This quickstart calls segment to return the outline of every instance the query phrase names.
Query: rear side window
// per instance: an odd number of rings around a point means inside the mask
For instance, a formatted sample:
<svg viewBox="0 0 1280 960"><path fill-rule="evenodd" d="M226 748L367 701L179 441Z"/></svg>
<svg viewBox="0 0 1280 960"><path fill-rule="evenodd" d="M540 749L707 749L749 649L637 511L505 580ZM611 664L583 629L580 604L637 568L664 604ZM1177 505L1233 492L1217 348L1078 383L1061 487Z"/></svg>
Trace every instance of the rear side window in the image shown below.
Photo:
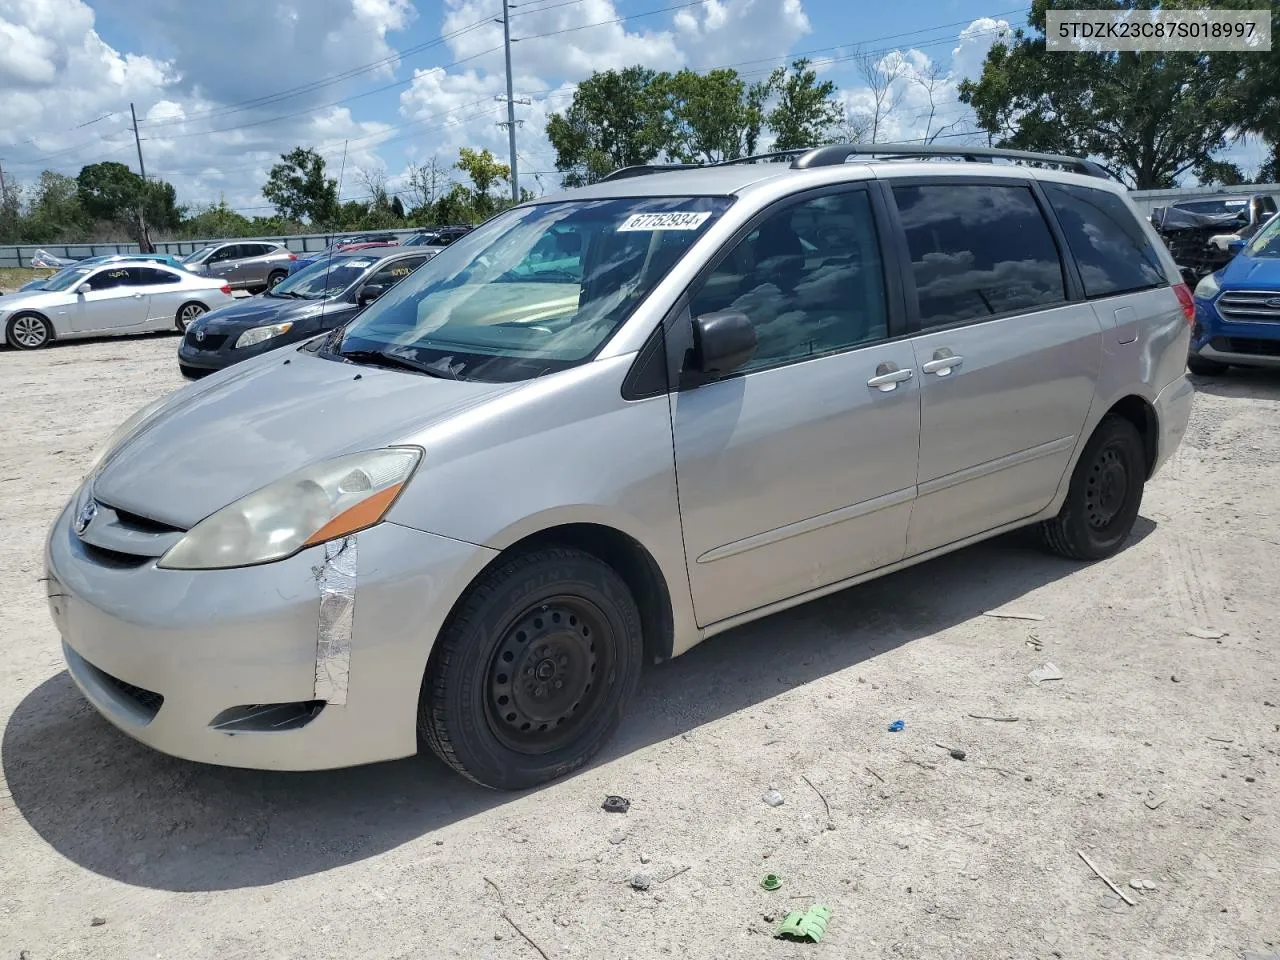
<svg viewBox="0 0 1280 960"><path fill-rule="evenodd" d="M1158 256L1147 235L1121 198L1110 192L1074 185L1044 182L1042 186L1065 234L1068 246L1080 269L1086 297L1104 297L1168 284Z"/></svg>
<svg viewBox="0 0 1280 960"><path fill-rule="evenodd" d="M155 268L136 268L139 275L139 283L146 285L159 285L176 283L180 280L178 276L166 270Z"/></svg>
<svg viewBox="0 0 1280 960"><path fill-rule="evenodd" d="M925 329L1015 312L1041 309L1066 300L1061 260L1050 230L1029 186L976 184L900 185L893 188L912 263L921 323Z"/></svg>

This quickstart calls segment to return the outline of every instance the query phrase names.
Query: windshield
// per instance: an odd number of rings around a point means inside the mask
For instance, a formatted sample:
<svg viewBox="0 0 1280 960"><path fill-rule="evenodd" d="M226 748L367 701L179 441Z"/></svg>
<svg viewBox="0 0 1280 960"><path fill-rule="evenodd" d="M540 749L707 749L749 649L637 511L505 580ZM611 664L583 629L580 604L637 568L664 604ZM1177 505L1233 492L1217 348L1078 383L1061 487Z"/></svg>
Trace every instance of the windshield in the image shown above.
<svg viewBox="0 0 1280 960"><path fill-rule="evenodd" d="M511 210L454 242L376 302L342 332L330 349L336 354L389 355L419 366L438 366L444 376L497 382L522 380L571 367L589 359L729 205L730 198L654 197L544 203Z"/></svg>
<svg viewBox="0 0 1280 960"><path fill-rule="evenodd" d="M374 257L324 257L298 271L277 285L268 295L307 299L324 299L340 293L357 280L366 270L378 261Z"/></svg>
<svg viewBox="0 0 1280 960"><path fill-rule="evenodd" d="M1266 224L1249 242L1247 248L1249 254L1255 257L1266 258L1280 258L1280 216L1273 216Z"/></svg>
<svg viewBox="0 0 1280 960"><path fill-rule="evenodd" d="M193 264L200 263L211 254L217 247L209 246L204 248L201 248L182 258L181 262L188 264Z"/></svg>
<svg viewBox="0 0 1280 960"><path fill-rule="evenodd" d="M1235 213L1247 215L1248 199L1242 199L1236 200L1226 199L1194 201L1186 201L1175 204L1177 209L1201 215L1216 216Z"/></svg>
<svg viewBox="0 0 1280 960"><path fill-rule="evenodd" d="M67 268L44 281L41 289L49 291L60 291L71 289L93 272L94 267L78 266Z"/></svg>
<svg viewBox="0 0 1280 960"><path fill-rule="evenodd" d="M401 246L417 246L430 244L436 240L437 234L417 234L402 242Z"/></svg>

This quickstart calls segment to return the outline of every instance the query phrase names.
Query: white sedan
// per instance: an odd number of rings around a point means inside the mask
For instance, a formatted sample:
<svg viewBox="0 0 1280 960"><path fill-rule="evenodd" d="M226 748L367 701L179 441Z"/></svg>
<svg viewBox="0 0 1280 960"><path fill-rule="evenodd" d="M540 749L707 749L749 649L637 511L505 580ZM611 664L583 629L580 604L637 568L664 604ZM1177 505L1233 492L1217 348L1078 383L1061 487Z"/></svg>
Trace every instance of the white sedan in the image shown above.
<svg viewBox="0 0 1280 960"><path fill-rule="evenodd" d="M94 336L123 335L173 329L180 331L201 314L233 302L231 289L223 280L198 276L150 262L115 262L104 264L68 267L44 282L41 288L0 297L0 342L21 349L41 348L54 340Z"/></svg>

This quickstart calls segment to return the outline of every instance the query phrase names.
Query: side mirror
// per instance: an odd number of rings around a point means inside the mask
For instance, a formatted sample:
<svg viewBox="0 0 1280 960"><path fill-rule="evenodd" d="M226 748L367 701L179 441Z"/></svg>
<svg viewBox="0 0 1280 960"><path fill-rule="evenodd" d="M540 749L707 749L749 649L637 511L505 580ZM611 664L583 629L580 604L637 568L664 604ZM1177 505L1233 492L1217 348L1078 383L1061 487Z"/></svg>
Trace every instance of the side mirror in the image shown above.
<svg viewBox="0 0 1280 960"><path fill-rule="evenodd" d="M753 357L757 348L757 337L754 325L744 313L726 311L707 314L695 318L693 322L693 348L686 364L686 373L692 373L705 380L720 378L740 367Z"/></svg>
<svg viewBox="0 0 1280 960"><path fill-rule="evenodd" d="M384 293L386 288L382 285L378 284L367 284L359 290L357 297L357 305L362 307L375 300Z"/></svg>
<svg viewBox="0 0 1280 960"><path fill-rule="evenodd" d="M79 295L84 295L92 291L92 286L88 283L81 283L76 289L76 293Z"/></svg>
<svg viewBox="0 0 1280 960"><path fill-rule="evenodd" d="M1245 241L1240 238L1231 239L1227 244L1227 251L1233 255L1237 254L1245 247Z"/></svg>

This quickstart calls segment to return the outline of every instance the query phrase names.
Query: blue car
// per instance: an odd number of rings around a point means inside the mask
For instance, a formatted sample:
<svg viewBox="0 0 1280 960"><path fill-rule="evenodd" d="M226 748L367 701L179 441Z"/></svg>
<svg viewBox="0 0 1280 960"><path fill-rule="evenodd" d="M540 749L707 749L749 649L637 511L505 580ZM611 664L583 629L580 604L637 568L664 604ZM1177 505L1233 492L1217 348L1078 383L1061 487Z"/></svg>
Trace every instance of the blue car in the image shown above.
<svg viewBox="0 0 1280 960"><path fill-rule="evenodd" d="M1230 247L1238 253L1224 268L1202 279L1194 290L1195 316L1188 366L1192 373L1206 375L1224 373L1229 366L1280 368L1280 216L1275 216L1248 242L1234 241Z"/></svg>

